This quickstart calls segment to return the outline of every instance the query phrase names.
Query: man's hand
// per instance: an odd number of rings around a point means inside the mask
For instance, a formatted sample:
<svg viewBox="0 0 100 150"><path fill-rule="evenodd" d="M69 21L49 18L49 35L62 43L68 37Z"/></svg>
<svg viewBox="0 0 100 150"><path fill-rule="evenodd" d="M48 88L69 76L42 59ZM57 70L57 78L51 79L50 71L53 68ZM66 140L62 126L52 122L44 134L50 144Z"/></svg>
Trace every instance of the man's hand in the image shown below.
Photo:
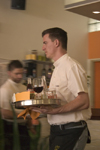
<svg viewBox="0 0 100 150"><path fill-rule="evenodd" d="M58 112L58 108L54 108L50 106L41 106L39 107L31 107L31 110L45 114L56 114Z"/></svg>

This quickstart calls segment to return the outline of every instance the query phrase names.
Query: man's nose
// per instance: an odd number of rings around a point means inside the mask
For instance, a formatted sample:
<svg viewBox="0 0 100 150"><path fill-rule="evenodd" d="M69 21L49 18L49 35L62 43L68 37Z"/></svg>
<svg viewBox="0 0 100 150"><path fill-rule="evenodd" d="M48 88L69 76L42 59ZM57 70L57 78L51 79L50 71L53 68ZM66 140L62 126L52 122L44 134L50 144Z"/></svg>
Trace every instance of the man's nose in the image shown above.
<svg viewBox="0 0 100 150"><path fill-rule="evenodd" d="M45 50L45 46L43 44L42 48L43 52Z"/></svg>
<svg viewBox="0 0 100 150"><path fill-rule="evenodd" d="M22 78L23 76L24 75L20 74L19 73L18 78Z"/></svg>

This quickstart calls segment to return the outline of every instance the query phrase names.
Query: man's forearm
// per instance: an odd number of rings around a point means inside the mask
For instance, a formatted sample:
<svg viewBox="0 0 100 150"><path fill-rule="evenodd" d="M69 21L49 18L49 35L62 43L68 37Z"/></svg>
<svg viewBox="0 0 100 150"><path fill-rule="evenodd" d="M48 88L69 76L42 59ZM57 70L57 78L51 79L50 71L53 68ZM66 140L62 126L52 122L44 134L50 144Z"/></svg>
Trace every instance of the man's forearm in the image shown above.
<svg viewBox="0 0 100 150"><path fill-rule="evenodd" d="M3 109L1 109L2 118L5 119L13 119L14 115L13 117L13 112L9 110ZM16 116L18 115L17 113ZM21 118L22 118L22 117L21 116Z"/></svg>
<svg viewBox="0 0 100 150"><path fill-rule="evenodd" d="M56 115L54 114L69 113L70 112L83 110L88 108L89 106L89 101L88 94L83 92L82 92L80 93L79 93L77 97L75 99L68 103L57 108L53 108L49 106L42 106L39 108L37 108L33 107L32 110L34 111L38 111L45 114L52 114Z"/></svg>
<svg viewBox="0 0 100 150"><path fill-rule="evenodd" d="M60 107L55 109L54 112L54 114L59 113L57 114L62 113L68 113L69 112L82 110L87 109L89 106L89 101L88 94L86 93L82 93L84 94L79 94L74 100Z"/></svg>

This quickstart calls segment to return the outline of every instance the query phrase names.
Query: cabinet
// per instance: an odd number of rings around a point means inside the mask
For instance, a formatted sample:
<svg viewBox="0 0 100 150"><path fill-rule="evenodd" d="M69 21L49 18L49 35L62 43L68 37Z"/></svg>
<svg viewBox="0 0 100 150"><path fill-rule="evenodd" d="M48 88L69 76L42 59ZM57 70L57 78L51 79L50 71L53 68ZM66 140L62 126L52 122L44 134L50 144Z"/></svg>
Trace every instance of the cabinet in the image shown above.
<svg viewBox="0 0 100 150"><path fill-rule="evenodd" d="M31 76L33 78L38 77L42 75L42 70L45 65L45 68L47 72L50 66L52 70L53 68L53 62L49 61L45 61L33 60L23 60L24 66L24 78L23 76L24 82L27 82L25 80L27 80L27 77ZM48 80L47 82L49 82Z"/></svg>

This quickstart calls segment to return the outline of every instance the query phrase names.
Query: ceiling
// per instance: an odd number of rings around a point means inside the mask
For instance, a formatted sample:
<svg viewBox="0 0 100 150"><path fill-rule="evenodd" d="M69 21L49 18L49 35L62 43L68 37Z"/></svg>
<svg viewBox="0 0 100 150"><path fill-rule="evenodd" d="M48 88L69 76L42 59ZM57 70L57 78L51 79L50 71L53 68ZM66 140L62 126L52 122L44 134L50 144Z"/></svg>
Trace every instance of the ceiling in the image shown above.
<svg viewBox="0 0 100 150"><path fill-rule="evenodd" d="M83 1L75 3L70 3L72 4L65 5L65 10L68 11L82 15L93 19L100 20L100 14L99 12L99 14L94 14L93 11L99 11L100 12L100 4L100 0L86 0L84 1Z"/></svg>

